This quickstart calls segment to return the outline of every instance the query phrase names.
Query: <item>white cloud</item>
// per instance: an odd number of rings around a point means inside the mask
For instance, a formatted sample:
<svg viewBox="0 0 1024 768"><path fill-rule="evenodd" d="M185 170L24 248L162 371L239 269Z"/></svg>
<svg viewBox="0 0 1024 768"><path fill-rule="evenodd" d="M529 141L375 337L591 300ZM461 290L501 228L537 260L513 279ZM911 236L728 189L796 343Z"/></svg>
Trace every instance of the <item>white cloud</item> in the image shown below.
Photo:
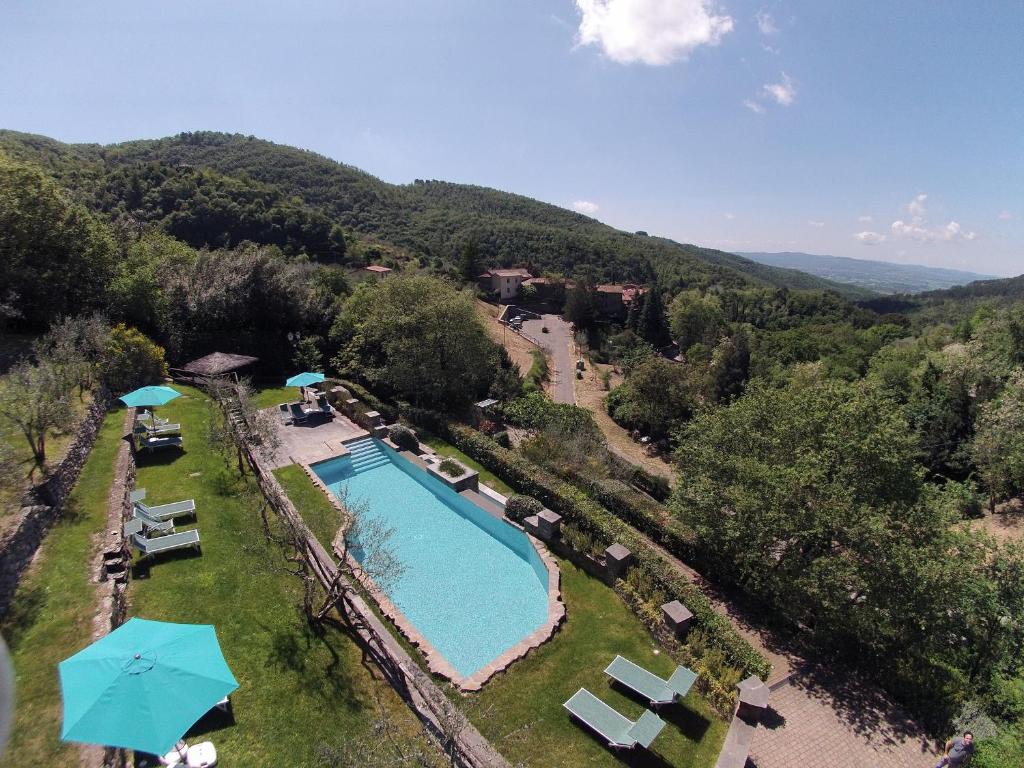
<svg viewBox="0 0 1024 768"><path fill-rule="evenodd" d="M1014 217L1010 211L1006 210L1002 210L998 215L998 219L1004 221L1012 220Z"/></svg>
<svg viewBox="0 0 1024 768"><path fill-rule="evenodd" d="M825 228L825 222L821 221L809 220L807 223L809 227L816 228Z"/></svg>
<svg viewBox="0 0 1024 768"><path fill-rule="evenodd" d="M779 30L771 14L761 8L755 15L758 28L762 35L769 36L777 34Z"/></svg>
<svg viewBox="0 0 1024 768"><path fill-rule="evenodd" d="M873 222L873 217L869 215L863 215L858 218L858 221L862 223L869 223Z"/></svg>
<svg viewBox="0 0 1024 768"><path fill-rule="evenodd" d="M724 216L727 220L733 220L737 217L736 216L733 212L728 212L724 214Z"/></svg>
<svg viewBox="0 0 1024 768"><path fill-rule="evenodd" d="M653 66L659 66L686 59L693 50L702 45L717 45L725 34L733 29L733 19L727 15L717 15L712 0L575 0L581 19L578 32L579 45L598 44L606 56L619 63L641 62Z"/></svg>
<svg viewBox="0 0 1024 768"><path fill-rule="evenodd" d="M752 111L757 114L765 114L765 109L762 105L755 101L749 99L743 101L743 105Z"/></svg>
<svg viewBox="0 0 1024 768"><path fill-rule="evenodd" d="M896 220L891 225L891 230L894 237L917 240L923 242L952 242L971 241L977 238L976 232L965 230L957 221L951 221L944 225L933 227L929 225L926 203L927 195L922 193L915 196L907 206L907 210L910 215L910 221Z"/></svg>
<svg viewBox="0 0 1024 768"><path fill-rule="evenodd" d="M778 55L782 52L780 48L774 47L765 43L761 43L761 48L766 52L773 55Z"/></svg>
<svg viewBox="0 0 1024 768"><path fill-rule="evenodd" d="M783 72L782 79L779 83L771 83L763 85L763 91L780 105L785 106L789 106L794 102L796 94L796 85L790 76Z"/></svg>
<svg viewBox="0 0 1024 768"><path fill-rule="evenodd" d="M872 246L883 242L888 238L883 234L871 231L862 231L854 235L855 238L864 245Z"/></svg>
<svg viewBox="0 0 1024 768"><path fill-rule="evenodd" d="M575 201L572 206L576 211L586 215L591 216L599 210L599 206L595 203L590 201L581 200L579 201Z"/></svg>

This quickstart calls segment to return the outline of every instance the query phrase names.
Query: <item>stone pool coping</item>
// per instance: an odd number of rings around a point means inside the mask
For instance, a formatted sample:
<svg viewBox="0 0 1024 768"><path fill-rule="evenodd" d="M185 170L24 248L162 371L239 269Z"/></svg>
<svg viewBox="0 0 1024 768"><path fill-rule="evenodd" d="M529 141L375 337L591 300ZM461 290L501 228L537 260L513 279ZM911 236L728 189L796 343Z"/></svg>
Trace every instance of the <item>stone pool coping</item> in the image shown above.
<svg viewBox="0 0 1024 768"><path fill-rule="evenodd" d="M461 675L403 614L365 573L361 572L358 562L338 544L338 537L332 543L332 548L339 557L343 556L363 587L403 636L423 654L430 672L448 678L463 692L479 691L489 679L549 640L564 620L567 613L560 593L560 572L555 559L541 542L527 532L527 538L540 558L548 573L548 599L547 618L542 625L499 656L469 676ZM299 464L311 480L326 496L344 518L350 514L318 477L309 464ZM417 455L403 455L408 459L424 472L426 465ZM389 440L384 442L394 449Z"/></svg>

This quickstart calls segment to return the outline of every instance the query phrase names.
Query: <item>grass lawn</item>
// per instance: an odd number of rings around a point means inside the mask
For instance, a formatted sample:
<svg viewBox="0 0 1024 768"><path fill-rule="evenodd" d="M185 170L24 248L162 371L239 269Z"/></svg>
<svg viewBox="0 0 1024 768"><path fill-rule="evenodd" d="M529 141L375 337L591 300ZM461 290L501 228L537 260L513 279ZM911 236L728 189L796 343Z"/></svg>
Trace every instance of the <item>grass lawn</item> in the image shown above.
<svg viewBox="0 0 1024 768"><path fill-rule="evenodd" d="M611 589L566 561L559 561L567 620L553 639L515 664L505 673L493 678L474 699L476 709L494 714L479 721L478 726L512 762L520 761L530 766L642 766L713 767L728 727L694 689L682 703L662 708L658 714L668 724L652 745L652 754L639 749L633 755L613 753L595 736L571 719L562 704L582 686L623 714L635 720L643 713L646 703L611 685L602 671L617 653L667 679L676 665L658 649L648 631Z"/></svg>
<svg viewBox="0 0 1024 768"><path fill-rule="evenodd" d="M19 482L13 483L10 487L0 488L0 531L7 522L13 522L13 515L18 511L20 499L29 486L30 481L42 479L27 441L18 427L6 419L0 419L0 439L12 449L19 476ZM60 463L77 434L77 421L72 428L59 431L49 430L46 440L46 464L51 468ZM76 392L71 399L76 419L83 418L92 400L88 392L83 399ZM0 376L0 387L3 380Z"/></svg>
<svg viewBox="0 0 1024 768"><path fill-rule="evenodd" d="M76 746L60 742L61 704L57 664L86 645L91 635L93 617L96 611L96 594L89 578L92 547L91 536L105 527L108 497L114 474L114 464L122 433L124 409L118 408L107 415L95 446L68 501L63 517L51 530L43 542L36 561L22 580L9 613L0 629L10 646L16 673L16 707L14 725L6 758L0 758L0 765L69 765L77 762Z"/></svg>
<svg viewBox="0 0 1024 768"><path fill-rule="evenodd" d="M452 457L479 473L479 480L501 494L507 496L515 495L515 491L498 477L455 447L448 444L440 438L423 432L421 436L422 442L427 445L439 455Z"/></svg>
<svg viewBox="0 0 1024 768"><path fill-rule="evenodd" d="M667 678L676 665L658 649L649 632L610 588L565 561L559 561L568 619L553 639L487 683L479 694L454 699L465 706L471 719L510 761L537 768L617 765L701 767L714 766L728 727L694 689L682 705L663 708L660 716L669 724L653 745L653 753L616 754L571 719L561 704L583 686L630 718L638 718L646 705L609 685L603 670L617 653ZM318 538L324 520L332 521L333 507L298 466L289 466L274 472ZM403 643L418 659L417 651Z"/></svg>
<svg viewBox="0 0 1024 768"><path fill-rule="evenodd" d="M337 534L341 521L338 511L319 488L313 483L299 465L293 464L274 470L274 474L290 499L299 511L306 523L323 546L330 552L334 538Z"/></svg>
<svg viewBox="0 0 1024 768"><path fill-rule="evenodd" d="M257 408L260 409L276 406L281 403L296 402L299 398L299 392L297 387L272 387L268 388L262 388L255 392L254 401Z"/></svg>
<svg viewBox="0 0 1024 768"><path fill-rule="evenodd" d="M189 498L196 500L198 516L194 524L202 535L202 555L166 556L136 574L129 589L130 614L158 620L214 624L226 658L241 687L232 695L235 723L202 736L215 742L222 766L316 766L315 747L331 743L344 734L366 734L380 710L413 733L419 724L391 688L377 677L375 668L362 666L360 650L343 633L330 629L320 636L310 631L299 611L300 589L296 578L285 573L280 551L263 536L256 497L207 442L206 422L212 415L210 402L198 391L182 387L183 396L162 409L162 415L182 425L186 451L160 453L140 459L136 486L147 488L147 501L156 504ZM194 525L182 522L180 530Z"/></svg>

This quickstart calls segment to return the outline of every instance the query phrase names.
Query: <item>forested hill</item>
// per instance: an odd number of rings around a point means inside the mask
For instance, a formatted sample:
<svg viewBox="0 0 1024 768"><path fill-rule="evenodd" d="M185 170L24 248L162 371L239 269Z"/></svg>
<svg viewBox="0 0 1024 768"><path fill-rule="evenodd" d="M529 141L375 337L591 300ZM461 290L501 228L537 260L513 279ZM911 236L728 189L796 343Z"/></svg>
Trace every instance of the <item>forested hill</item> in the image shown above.
<svg viewBox="0 0 1024 768"><path fill-rule="evenodd" d="M244 240L280 246L286 253L305 253L321 260L344 261L385 255L436 263L457 264L462 253L474 249L481 266L525 264L537 272L552 272L570 276L589 275L599 281L648 281L657 276L668 291L717 285L736 288L761 285L809 290L830 290L852 299L866 298L866 291L789 270L773 268L727 253L640 234L622 232L583 215L522 196L476 186L419 180L407 185L391 185L353 167L304 150L245 136L202 132L108 146L64 144L48 138L0 130L0 151L13 159L39 165L89 207L117 218L159 224L170 234L195 247L225 247Z"/></svg>
<svg viewBox="0 0 1024 768"><path fill-rule="evenodd" d="M766 265L800 270L822 278L859 286L885 294L911 294L963 285L980 280L990 280L993 276L964 271L916 265L898 264L880 261L793 252L776 253L743 253L737 254Z"/></svg>

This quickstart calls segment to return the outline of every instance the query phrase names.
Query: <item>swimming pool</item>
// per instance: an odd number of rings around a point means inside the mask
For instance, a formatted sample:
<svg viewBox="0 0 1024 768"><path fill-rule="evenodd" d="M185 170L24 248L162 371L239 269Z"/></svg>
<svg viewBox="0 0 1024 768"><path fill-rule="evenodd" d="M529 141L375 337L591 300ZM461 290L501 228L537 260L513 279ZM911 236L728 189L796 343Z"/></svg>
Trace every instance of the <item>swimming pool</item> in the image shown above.
<svg viewBox="0 0 1024 768"><path fill-rule="evenodd" d="M347 444L351 454L311 465L312 470L334 496L365 505L365 514L394 530L388 545L405 568L398 582L387 585L387 597L460 676L470 677L546 623L548 616L548 570L525 534L494 517L378 440L368 438Z"/></svg>

